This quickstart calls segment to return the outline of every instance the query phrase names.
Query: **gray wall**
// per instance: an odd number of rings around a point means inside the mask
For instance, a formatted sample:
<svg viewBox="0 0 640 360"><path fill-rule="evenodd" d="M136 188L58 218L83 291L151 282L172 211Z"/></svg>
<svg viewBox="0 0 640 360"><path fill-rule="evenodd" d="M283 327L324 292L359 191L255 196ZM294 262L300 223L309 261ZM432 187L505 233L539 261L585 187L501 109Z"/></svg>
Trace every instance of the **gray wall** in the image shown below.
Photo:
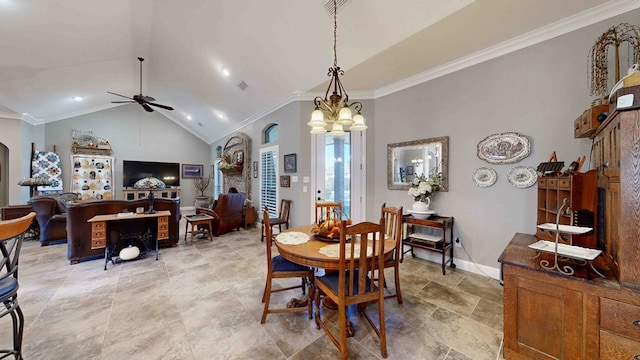
<svg viewBox="0 0 640 360"><path fill-rule="evenodd" d="M158 112L148 113L136 104L131 104L46 124L45 129L46 145L48 149L56 145L62 161L64 188L67 192L69 188L70 159L73 130L92 130L94 136L104 137L110 142L115 160L115 197L122 200L122 160L156 161L161 162L174 162L190 164L204 164L204 175L210 173L209 145ZM193 206L196 193L192 179L181 179L181 207ZM211 185L207 191L213 190Z"/></svg>
<svg viewBox="0 0 640 360"><path fill-rule="evenodd" d="M457 247L455 256L495 268L499 266L496 260L515 232L535 233L537 186L519 190L508 183L506 174L515 166L535 166L548 159L553 150L566 165L583 154L587 159L582 171L589 169L591 139L573 139L573 120L592 104L587 85L588 53L598 36L612 26L620 23L637 21L640 12L636 11L457 72L381 98L376 99L376 127L374 165L376 170L373 205L383 203L410 206L412 201L405 191L386 190L386 144L439 136L450 136L449 179L450 191L435 194L432 203L438 213L455 217L455 236L460 236L466 252ZM501 165L488 164L477 157L477 143L489 135L509 131L519 132L530 137L532 144L531 155L515 164ZM490 167L496 170L498 177L496 184L488 188L479 188L471 181L472 172L479 167ZM373 216L375 208L369 207Z"/></svg>

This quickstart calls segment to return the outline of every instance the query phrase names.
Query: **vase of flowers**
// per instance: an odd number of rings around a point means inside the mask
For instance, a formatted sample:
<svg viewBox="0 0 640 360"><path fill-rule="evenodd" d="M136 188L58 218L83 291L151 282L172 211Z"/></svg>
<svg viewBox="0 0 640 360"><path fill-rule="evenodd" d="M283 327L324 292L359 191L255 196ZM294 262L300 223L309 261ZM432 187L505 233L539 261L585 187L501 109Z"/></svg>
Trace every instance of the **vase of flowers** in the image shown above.
<svg viewBox="0 0 640 360"><path fill-rule="evenodd" d="M429 210L430 202L430 198L433 193L438 190L441 182L441 173L434 173L427 178L424 174L417 176L411 181L408 195L414 197L414 202L411 208L416 211L424 212Z"/></svg>

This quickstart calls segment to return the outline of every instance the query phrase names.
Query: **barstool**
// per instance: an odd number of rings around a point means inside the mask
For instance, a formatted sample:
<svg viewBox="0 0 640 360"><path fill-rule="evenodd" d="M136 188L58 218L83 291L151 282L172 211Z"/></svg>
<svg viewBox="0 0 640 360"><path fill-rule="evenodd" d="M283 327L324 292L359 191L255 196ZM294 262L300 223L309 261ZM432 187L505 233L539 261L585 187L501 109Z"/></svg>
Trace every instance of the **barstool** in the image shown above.
<svg viewBox="0 0 640 360"><path fill-rule="evenodd" d="M27 215L16 219L0 221L0 301L4 306L0 311L0 319L6 315L11 315L13 326L13 349L9 350L0 350L0 359L13 355L15 359L22 359L21 351L24 323L24 317L17 300L17 294L19 286L18 281L18 260L25 233L35 216L35 212L32 212Z"/></svg>

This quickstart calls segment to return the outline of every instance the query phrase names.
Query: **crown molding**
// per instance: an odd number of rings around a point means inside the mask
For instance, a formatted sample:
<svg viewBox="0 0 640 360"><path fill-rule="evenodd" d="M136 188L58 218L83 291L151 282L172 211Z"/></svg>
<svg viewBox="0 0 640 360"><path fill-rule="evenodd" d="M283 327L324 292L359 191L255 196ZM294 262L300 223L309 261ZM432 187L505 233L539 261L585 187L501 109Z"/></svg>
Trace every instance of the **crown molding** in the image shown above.
<svg viewBox="0 0 640 360"><path fill-rule="evenodd" d="M11 112L4 112L0 111L0 118L13 119L21 119L21 117L19 114Z"/></svg>
<svg viewBox="0 0 640 360"><path fill-rule="evenodd" d="M23 113L20 118L24 121L30 124L35 126L37 125L41 125L45 123L43 119L38 119L27 113Z"/></svg>
<svg viewBox="0 0 640 360"><path fill-rule="evenodd" d="M565 34L630 11L640 8L640 0L613 0L530 32L456 60L381 88L374 91L376 98L388 95L443 76L466 68L519 50Z"/></svg>

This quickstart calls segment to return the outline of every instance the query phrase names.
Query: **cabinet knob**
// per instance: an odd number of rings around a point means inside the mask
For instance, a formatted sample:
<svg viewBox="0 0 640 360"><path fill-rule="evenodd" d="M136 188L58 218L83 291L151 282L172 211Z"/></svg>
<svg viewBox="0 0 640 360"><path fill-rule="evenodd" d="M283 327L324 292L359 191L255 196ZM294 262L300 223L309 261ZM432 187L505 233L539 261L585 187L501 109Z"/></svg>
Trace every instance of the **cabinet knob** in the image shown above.
<svg viewBox="0 0 640 360"><path fill-rule="evenodd" d="M638 326L640 326L640 320L635 320L634 322L633 320L633 325Z"/></svg>
<svg viewBox="0 0 640 360"><path fill-rule="evenodd" d="M636 355L632 358L635 360L640 360L640 354Z"/></svg>
<svg viewBox="0 0 640 360"><path fill-rule="evenodd" d="M609 162L604 162L602 165L603 168L608 168L609 166Z"/></svg>

